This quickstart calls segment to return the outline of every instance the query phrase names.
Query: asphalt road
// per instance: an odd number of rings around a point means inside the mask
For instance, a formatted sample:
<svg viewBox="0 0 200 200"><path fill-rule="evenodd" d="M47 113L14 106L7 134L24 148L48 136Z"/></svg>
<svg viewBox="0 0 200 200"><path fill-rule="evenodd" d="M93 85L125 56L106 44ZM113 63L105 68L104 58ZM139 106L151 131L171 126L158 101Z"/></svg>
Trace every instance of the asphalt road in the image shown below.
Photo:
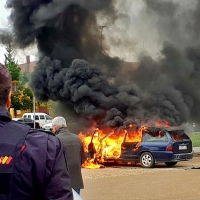
<svg viewBox="0 0 200 200"><path fill-rule="evenodd" d="M145 169L138 166L110 166L105 168L97 169L82 169L83 178L84 178L85 189L81 190L81 195L84 200L162 200L172 200L170 199L179 200L200 200L200 157L194 157L191 161L183 162L178 163L175 167L169 168L162 164L158 165L152 169Z"/></svg>

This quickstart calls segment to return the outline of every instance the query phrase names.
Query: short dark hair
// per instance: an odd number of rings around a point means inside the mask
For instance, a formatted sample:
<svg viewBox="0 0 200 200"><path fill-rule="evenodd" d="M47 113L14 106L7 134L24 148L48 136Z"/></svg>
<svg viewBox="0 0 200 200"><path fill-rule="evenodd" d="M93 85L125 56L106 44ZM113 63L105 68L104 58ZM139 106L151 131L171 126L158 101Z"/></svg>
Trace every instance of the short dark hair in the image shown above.
<svg viewBox="0 0 200 200"><path fill-rule="evenodd" d="M7 67L0 63L0 105L5 106L8 99L8 96L11 89L12 82L12 78L10 73Z"/></svg>
<svg viewBox="0 0 200 200"><path fill-rule="evenodd" d="M0 96L0 104L1 106L5 106L8 99L8 96L11 89L11 85L10 87L6 87L4 93L1 93Z"/></svg>

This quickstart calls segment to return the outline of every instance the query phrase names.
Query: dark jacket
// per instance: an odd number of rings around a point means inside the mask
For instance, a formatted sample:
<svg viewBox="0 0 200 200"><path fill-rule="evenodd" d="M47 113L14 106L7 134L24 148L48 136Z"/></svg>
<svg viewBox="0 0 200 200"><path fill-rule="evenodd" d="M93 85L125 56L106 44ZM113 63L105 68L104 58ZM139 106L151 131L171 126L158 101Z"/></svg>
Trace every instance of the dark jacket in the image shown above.
<svg viewBox="0 0 200 200"><path fill-rule="evenodd" d="M83 146L81 141L78 136L72 133L66 128L59 128L59 129L56 133L56 135L60 140L64 149L64 152L66 155L67 164L69 172L70 178L71 178L72 188L76 189L80 189L84 188L83 183L83 181L81 171L81 166L84 161L84 155Z"/></svg>
<svg viewBox="0 0 200 200"><path fill-rule="evenodd" d="M16 157L17 161L15 165L15 169L13 175L13 179L12 194L14 194L12 199L29 200L73 200L69 175L67 170L63 152L62 146L58 138L53 135L46 133L42 131L30 129L26 137L24 142L25 148L21 153L20 151L20 156ZM8 111L4 107L0 106L0 136L1 134L1 129L6 123L10 122L12 123L10 115ZM22 128L26 125L19 123ZM15 134L14 130L12 134ZM18 152L15 153L18 154Z"/></svg>

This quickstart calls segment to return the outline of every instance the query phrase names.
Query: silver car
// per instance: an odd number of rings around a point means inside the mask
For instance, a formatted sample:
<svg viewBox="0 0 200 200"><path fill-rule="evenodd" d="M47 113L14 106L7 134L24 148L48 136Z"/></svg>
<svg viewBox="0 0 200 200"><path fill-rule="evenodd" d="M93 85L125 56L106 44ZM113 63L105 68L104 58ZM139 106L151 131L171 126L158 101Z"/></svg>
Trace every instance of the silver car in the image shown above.
<svg viewBox="0 0 200 200"><path fill-rule="evenodd" d="M52 129L52 123L49 123L42 126L43 131L44 130L51 131Z"/></svg>

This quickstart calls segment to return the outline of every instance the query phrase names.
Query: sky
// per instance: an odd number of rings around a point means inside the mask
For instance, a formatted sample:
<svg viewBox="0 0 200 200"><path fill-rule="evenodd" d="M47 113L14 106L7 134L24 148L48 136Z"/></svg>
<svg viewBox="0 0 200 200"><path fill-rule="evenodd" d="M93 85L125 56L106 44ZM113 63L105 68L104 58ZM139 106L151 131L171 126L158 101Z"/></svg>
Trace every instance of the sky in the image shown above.
<svg viewBox="0 0 200 200"><path fill-rule="evenodd" d="M5 9L4 4L5 6L6 0L1 0L0 3L0 29L2 29L3 27L3 29L8 27L8 19L7 19L9 15L9 11ZM3 62L4 61L4 57L5 49L1 44L0 49L0 62Z"/></svg>
<svg viewBox="0 0 200 200"><path fill-rule="evenodd" d="M6 0L1 0L0 3L0 26L2 27L6 27L8 24L8 20L7 20L9 13L9 11L7 9L6 10L4 6L6 2Z"/></svg>
<svg viewBox="0 0 200 200"><path fill-rule="evenodd" d="M139 23L143 17L146 22L147 20L144 16L144 4L143 0L126 0L124 4L119 0L116 4L116 8L121 10L121 14L127 16L127 20L129 17L129 22L131 22L128 27L123 21L117 20L115 24L106 27L103 32L104 36L104 40L105 40L109 47L109 52L106 52L111 56L117 56L127 61L137 61L139 53L144 50L150 53L154 57L158 57L162 42L159 42L158 35L155 29L149 28L155 25L150 21L149 23L145 23L144 26ZM37 48L28 47L30 49L22 50L17 50L15 57L18 63L23 63L27 60L25 55L30 55L31 61L35 61L37 58ZM0 0L0 29L4 29L9 27L9 23L8 19L10 11L5 8L6 0ZM5 48L0 44L0 62L4 62L4 58ZM104 24L104 21L101 21L101 16L98 21L99 24ZM124 41L124 32L126 32L126 41ZM127 45L131 43L133 45ZM148 29L148 31L145 30Z"/></svg>
<svg viewBox="0 0 200 200"><path fill-rule="evenodd" d="M141 52L146 52L150 55L155 59L160 58L161 54L161 51L164 40L171 39L170 31L166 29L171 22L164 18L159 17L159 14L151 10L147 12L147 5L145 4L145 0L117 0L115 6L118 11L118 16L123 16L123 17L116 19L114 23L110 24L106 20L108 19L101 16L97 19L98 24L102 25L108 24L103 31L103 38L108 47L105 52L114 57L116 56L126 61L134 62L138 61L138 57ZM24 51L18 49L15 57L18 61L18 63L24 63L26 58L25 59L25 55L31 55L31 61L35 61L37 58L37 48L30 47ZM0 0L0 29L4 28L8 28L9 25L8 18L10 10L5 9L6 0ZM195 2L198 0L172 0L169 2L179 2L181 6L185 7L182 11L188 10L196 6ZM0 45L0 62L3 62L4 58L5 48ZM183 19L180 23L180 28L183 28L185 25ZM180 45L181 43L176 37L175 41ZM126 33L126 37L124 37L124 33ZM176 36L180 33L175 33Z"/></svg>
<svg viewBox="0 0 200 200"><path fill-rule="evenodd" d="M153 39L149 40L146 38L145 40L146 34L146 28L138 24L138 18L141 18L142 16L144 4L143 0L133 0L126 0L124 5L120 2L122 1L120 0L115 4L117 9L121 8L121 14L125 14L129 17L132 24L129 28L123 23L119 20L112 26L106 27L103 33L104 35L104 39L109 47L109 52L106 52L111 56L117 56L127 61L137 61L137 56L140 52L144 50L144 49L152 54L156 57L158 56L158 52L160 49L160 43L155 43ZM10 11L5 8L6 0L0 0L0 29L9 28L9 23L8 19ZM31 61L35 61L37 58L37 48L34 48L30 48L25 50L18 50L15 56L19 63L24 63L26 59L24 55L30 55ZM5 48L0 45L0 62L4 61ZM126 36L128 42L126 42L122 39L120 44L118 38L122 38L124 32L128 32ZM156 37L157 34L154 31L150 33L151 37ZM97 21L100 25L105 23L101 19ZM130 5L129 1L131 1L131 7ZM126 45L129 44L134 44L132 45ZM114 40L118 40L117 42ZM137 29L134 28L137 27Z"/></svg>
<svg viewBox="0 0 200 200"><path fill-rule="evenodd" d="M36 60L36 53L37 55L36 47L33 51L31 47L31 51L30 49L22 50L18 50L16 51L14 56L16 60L19 64L27 62L26 61L26 55L30 55L31 62ZM10 10L9 10L5 8L6 0L0 0L0 29L8 29L9 25L9 22L8 17L9 19ZM0 62L3 63L4 63L4 55L6 51L4 46L0 45Z"/></svg>

